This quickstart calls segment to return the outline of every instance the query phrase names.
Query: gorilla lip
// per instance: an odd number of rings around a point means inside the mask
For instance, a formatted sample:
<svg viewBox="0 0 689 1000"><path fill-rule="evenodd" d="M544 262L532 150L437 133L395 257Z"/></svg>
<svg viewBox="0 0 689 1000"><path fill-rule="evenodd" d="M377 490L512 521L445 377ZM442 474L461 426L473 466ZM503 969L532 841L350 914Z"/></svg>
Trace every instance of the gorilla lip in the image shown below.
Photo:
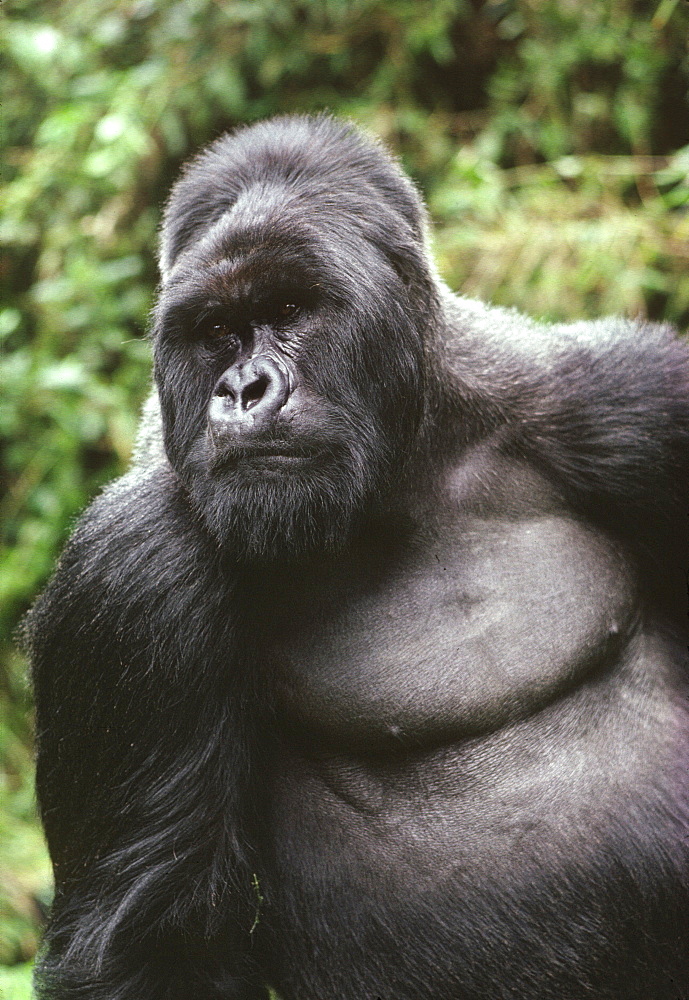
<svg viewBox="0 0 689 1000"><path fill-rule="evenodd" d="M253 463L257 462L260 463L265 462L283 464L302 463L309 460L310 456L294 453L290 453L278 451L274 452L266 451L268 452L252 452L244 453L240 456L240 460L247 460Z"/></svg>
<svg viewBox="0 0 689 1000"><path fill-rule="evenodd" d="M217 457L214 467L220 469L229 465L234 466L240 464L263 465L283 465L302 464L313 460L315 456L311 453L307 453L286 447L257 447L232 448L227 450Z"/></svg>

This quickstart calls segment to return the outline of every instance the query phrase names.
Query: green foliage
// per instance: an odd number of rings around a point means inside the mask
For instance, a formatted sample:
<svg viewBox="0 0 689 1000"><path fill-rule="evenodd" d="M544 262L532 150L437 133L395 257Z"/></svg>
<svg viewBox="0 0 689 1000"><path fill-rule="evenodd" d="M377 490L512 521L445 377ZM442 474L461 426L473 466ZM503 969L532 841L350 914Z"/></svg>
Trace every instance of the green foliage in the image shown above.
<svg viewBox="0 0 689 1000"><path fill-rule="evenodd" d="M32 968L30 962L10 968L0 967L0 997L10 1000L31 1000L32 996L31 982Z"/></svg>
<svg viewBox="0 0 689 1000"><path fill-rule="evenodd" d="M689 318L689 147L685 147L661 165L651 158L611 157L563 157L544 165L527 165L503 171L468 148L458 152L444 180L434 190L430 206L441 223L435 247L439 265L452 287L459 288L466 294L513 306L551 320L565 320L582 315L621 314L672 318L685 324Z"/></svg>
<svg viewBox="0 0 689 1000"><path fill-rule="evenodd" d="M608 153L645 152L686 142L686 127L680 124L686 95L687 38L689 34L689 7L672 0L657 5L626 0L601 0L597 3L574 0L521 0L500 26L501 33L516 33L518 41L509 57L505 57L490 80L489 88L497 114L491 123L490 142L510 162L522 163L597 150Z"/></svg>
<svg viewBox="0 0 689 1000"><path fill-rule="evenodd" d="M28 693L17 661L14 657L6 674L7 684L0 699L0 759L3 763L0 779L0 998L3 994L2 965L26 961L35 955L40 921L40 907L49 903L50 887L50 868L39 828L36 823L32 781L32 756L29 725L29 706ZM18 995L8 989L7 998Z"/></svg>
<svg viewBox="0 0 689 1000"><path fill-rule="evenodd" d="M4 546L0 562L0 738L4 775L0 790L0 963L24 962L35 952L38 909L48 894L48 865L35 824L31 787L27 697L21 658L10 651L10 633L46 576L75 516L99 487L126 464L149 375L149 351L144 336L156 279L154 251L162 199L183 158L226 128L270 114L327 108L353 117L392 144L428 196L437 227L437 254L442 271L456 288L557 319L612 311L689 321L689 117L687 110L689 6L681 0L533 0L226 0L69 0L13 0L4 20L2 86L5 154L0 239L5 255L0 330L2 365L0 428ZM29 995L25 970L19 966L0 981L10 997Z"/></svg>

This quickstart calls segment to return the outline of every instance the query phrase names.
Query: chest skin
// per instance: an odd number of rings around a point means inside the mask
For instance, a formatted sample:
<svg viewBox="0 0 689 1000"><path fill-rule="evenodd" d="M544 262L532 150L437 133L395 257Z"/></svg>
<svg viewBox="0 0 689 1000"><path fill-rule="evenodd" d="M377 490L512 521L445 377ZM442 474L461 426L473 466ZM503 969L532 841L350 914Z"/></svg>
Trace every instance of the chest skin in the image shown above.
<svg viewBox="0 0 689 1000"><path fill-rule="evenodd" d="M629 626L632 609L631 592L619 557L589 531L561 516L544 516L514 523L465 518L457 528L457 536L442 539L416 563L396 567L387 580L343 578L302 616L295 616L282 636L279 690L285 711L305 726L345 739L407 738L423 742L466 736L530 713L566 689L599 663Z"/></svg>
<svg viewBox="0 0 689 1000"><path fill-rule="evenodd" d="M339 560L287 581L273 628L268 658L275 672L279 717L342 745L394 742L400 745L432 745L481 733L529 715L569 689L612 657L628 639L636 608L634 586L627 564L613 544L560 506L544 480L531 470L494 456L486 470L485 454L467 458L445 481L443 499L434 512L418 518L420 527L400 543L372 533L365 545Z"/></svg>
<svg viewBox="0 0 689 1000"><path fill-rule="evenodd" d="M287 1000L389 998L473 1000L499 994L495 970L507 969L517 996L575 997L584 981L601 985L627 975L630 956L638 956L639 969L655 965L649 906L617 956L596 951L603 925L627 920L629 888L615 881L637 851L640 865L659 832L673 852L681 834L659 820L676 791L687 712L680 679L680 652L642 622L632 571L619 547L564 509L543 479L531 470L486 454L466 461L447 477L441 502L404 541L371 538L362 551L283 582L260 654L275 694L274 752L266 771L262 887L265 903L259 932L273 983ZM569 925L559 917L564 907L583 937L591 968L577 968L553 979L552 955L567 952ZM616 856L614 830L631 831L618 861L603 875L600 860ZM398 957L377 977L375 955L389 947ZM619 914L598 897L603 883L624 908ZM528 931L530 920L544 923L537 950ZM573 879L568 865L574 857L580 873Z"/></svg>

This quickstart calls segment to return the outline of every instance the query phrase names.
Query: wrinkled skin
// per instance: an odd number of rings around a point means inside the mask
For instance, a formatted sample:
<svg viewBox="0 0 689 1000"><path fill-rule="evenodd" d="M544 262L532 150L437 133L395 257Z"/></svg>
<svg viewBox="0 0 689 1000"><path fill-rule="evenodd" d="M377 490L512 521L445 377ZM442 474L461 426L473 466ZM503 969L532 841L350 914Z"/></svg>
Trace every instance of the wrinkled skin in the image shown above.
<svg viewBox="0 0 689 1000"><path fill-rule="evenodd" d="M38 996L57 1000L266 1000L269 985L285 1000L674 1000L689 997L689 721L686 596L689 447L689 354L670 329L618 320L549 327L454 296L436 279L425 245L425 214L414 188L385 153L346 126L325 117L278 119L223 138L191 164L170 195L162 237L161 290L153 328L156 392L146 408L135 466L86 511L27 626L37 699L38 793L58 888L37 978Z"/></svg>

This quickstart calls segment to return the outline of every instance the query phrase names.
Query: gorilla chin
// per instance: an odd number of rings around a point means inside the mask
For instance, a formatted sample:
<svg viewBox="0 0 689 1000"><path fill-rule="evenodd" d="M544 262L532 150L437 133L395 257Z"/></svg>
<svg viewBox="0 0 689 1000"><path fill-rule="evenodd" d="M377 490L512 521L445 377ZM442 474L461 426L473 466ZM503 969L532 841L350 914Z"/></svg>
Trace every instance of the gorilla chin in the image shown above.
<svg viewBox="0 0 689 1000"><path fill-rule="evenodd" d="M186 463L183 473L192 505L217 543L239 563L292 560L319 552L336 553L347 543L375 492L369 466L353 447L331 441L327 451L299 449L293 444L262 442L254 447L231 449L209 462L202 458Z"/></svg>

